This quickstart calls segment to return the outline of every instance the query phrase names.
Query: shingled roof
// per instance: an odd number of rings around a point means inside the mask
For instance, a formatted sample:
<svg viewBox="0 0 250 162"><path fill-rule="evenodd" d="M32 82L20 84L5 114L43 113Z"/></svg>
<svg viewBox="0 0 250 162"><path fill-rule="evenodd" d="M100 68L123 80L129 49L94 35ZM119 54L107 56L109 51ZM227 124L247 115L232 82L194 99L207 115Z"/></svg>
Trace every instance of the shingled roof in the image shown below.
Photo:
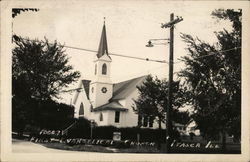
<svg viewBox="0 0 250 162"><path fill-rule="evenodd" d="M84 90L85 90L87 97L88 100L89 98L89 90L90 82L92 81L88 80L82 80L80 83L79 87L81 90L82 85ZM75 98L74 96L73 104L75 104L79 95L80 91L77 90L76 93Z"/></svg>
<svg viewBox="0 0 250 162"><path fill-rule="evenodd" d="M136 86L138 86L142 85L143 81L145 80L146 76L142 76L137 78L132 79L122 82L118 83L113 85L113 96L111 100L111 101L116 100L123 99L127 97L129 95L136 89Z"/></svg>
<svg viewBox="0 0 250 162"><path fill-rule="evenodd" d="M89 94L90 82L92 81L88 80L82 80L82 83L86 93L88 100L89 98Z"/></svg>
<svg viewBox="0 0 250 162"><path fill-rule="evenodd" d="M111 102L106 104L93 109L93 111L99 111L108 110L123 111L127 111L128 109L123 107L119 102L115 101Z"/></svg>

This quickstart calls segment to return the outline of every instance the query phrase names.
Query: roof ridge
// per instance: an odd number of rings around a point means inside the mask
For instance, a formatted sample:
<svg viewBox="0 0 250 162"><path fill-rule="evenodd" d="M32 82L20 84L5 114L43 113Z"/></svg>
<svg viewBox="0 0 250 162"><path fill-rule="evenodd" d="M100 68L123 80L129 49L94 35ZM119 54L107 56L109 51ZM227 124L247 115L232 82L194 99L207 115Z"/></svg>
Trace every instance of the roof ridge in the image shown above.
<svg viewBox="0 0 250 162"><path fill-rule="evenodd" d="M133 81L140 78L144 77L146 76L143 76L139 77L131 79L121 82L120 82L116 84L124 83L125 84L118 89L113 95L114 97L117 93L118 94L122 91L124 87L131 83ZM126 82L128 83L126 83L125 82Z"/></svg>
<svg viewBox="0 0 250 162"><path fill-rule="evenodd" d="M117 101L113 101L111 102L110 102L106 104L99 106L93 109L93 111L97 111L108 110L125 111L129 110L126 108Z"/></svg>
<svg viewBox="0 0 250 162"><path fill-rule="evenodd" d="M142 81L143 78L143 81L146 76L147 75L145 75L143 76L142 76L135 78L122 82L116 84L117 87L118 85L118 88L117 89L113 91L113 95L110 101L120 99L120 97L124 96L122 97L126 96L131 93L131 88L138 85L138 83ZM121 84L120 86L119 88L119 84ZM128 91L125 91L126 90Z"/></svg>
<svg viewBox="0 0 250 162"><path fill-rule="evenodd" d="M129 84L131 83L129 81L132 81L133 79L130 80L129 79L127 83L126 83L122 86L114 93L113 92L113 96L115 96L121 92L122 90L123 92L124 87L125 87ZM112 98L113 98L113 97L112 96Z"/></svg>
<svg viewBox="0 0 250 162"><path fill-rule="evenodd" d="M144 77L148 76L147 75L143 75L143 76L138 77L127 80L115 83L113 83L115 84L113 85L122 83L126 82L136 79Z"/></svg>

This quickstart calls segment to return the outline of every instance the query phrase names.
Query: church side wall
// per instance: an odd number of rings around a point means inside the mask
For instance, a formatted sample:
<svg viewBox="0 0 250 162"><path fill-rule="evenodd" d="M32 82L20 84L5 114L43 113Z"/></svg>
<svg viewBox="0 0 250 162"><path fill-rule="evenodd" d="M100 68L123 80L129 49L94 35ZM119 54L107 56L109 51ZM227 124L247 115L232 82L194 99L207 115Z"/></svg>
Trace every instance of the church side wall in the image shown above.
<svg viewBox="0 0 250 162"><path fill-rule="evenodd" d="M139 94L137 90L134 90L131 94L132 95L128 96L125 100L125 104L124 107L128 109L128 110L124 116L124 122L123 127L132 127L137 126L138 122L138 115L134 112L132 107L134 104L134 103L133 99L137 99Z"/></svg>
<svg viewBox="0 0 250 162"><path fill-rule="evenodd" d="M98 125L99 126L104 126L108 125L108 121L109 115L107 111L100 111L102 112L97 112L93 113L95 114L95 117L94 118ZM100 119L100 114L102 113L103 120L101 122Z"/></svg>
<svg viewBox="0 0 250 162"><path fill-rule="evenodd" d="M115 111L107 111L108 115L108 121L107 125L112 125L116 127L126 127L124 120L125 116L126 116L126 112L120 111L120 116L119 123L116 123L115 120Z"/></svg>
<svg viewBox="0 0 250 162"><path fill-rule="evenodd" d="M91 114L90 110L91 106L89 100L87 98L86 93L84 89L81 89L83 90L79 93L76 103L74 104L75 110L74 118L75 116L75 118L79 118L79 114L80 104L83 103L84 111L84 117L88 119L89 119L91 115L90 112Z"/></svg>

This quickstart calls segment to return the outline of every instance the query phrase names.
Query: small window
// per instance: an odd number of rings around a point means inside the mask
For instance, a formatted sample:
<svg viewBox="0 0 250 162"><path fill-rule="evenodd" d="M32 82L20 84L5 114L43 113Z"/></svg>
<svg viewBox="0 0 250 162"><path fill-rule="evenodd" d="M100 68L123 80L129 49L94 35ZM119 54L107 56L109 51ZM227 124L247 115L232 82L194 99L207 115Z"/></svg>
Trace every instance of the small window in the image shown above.
<svg viewBox="0 0 250 162"><path fill-rule="evenodd" d="M120 112L118 111L116 111L115 114L115 123L119 123L120 116Z"/></svg>
<svg viewBox="0 0 250 162"><path fill-rule="evenodd" d="M107 65L104 63L102 66L102 74L105 75L107 74Z"/></svg>
<svg viewBox="0 0 250 162"><path fill-rule="evenodd" d="M93 110L93 107L91 103L90 108L90 112L94 111Z"/></svg>
<svg viewBox="0 0 250 162"><path fill-rule="evenodd" d="M84 107L82 102L80 105L79 114L79 116L83 116L84 114Z"/></svg>
<svg viewBox="0 0 250 162"><path fill-rule="evenodd" d="M95 76L97 73L97 64L95 64Z"/></svg>
<svg viewBox="0 0 250 162"><path fill-rule="evenodd" d="M99 120L102 121L103 121L103 115L104 114L100 113L100 117Z"/></svg>

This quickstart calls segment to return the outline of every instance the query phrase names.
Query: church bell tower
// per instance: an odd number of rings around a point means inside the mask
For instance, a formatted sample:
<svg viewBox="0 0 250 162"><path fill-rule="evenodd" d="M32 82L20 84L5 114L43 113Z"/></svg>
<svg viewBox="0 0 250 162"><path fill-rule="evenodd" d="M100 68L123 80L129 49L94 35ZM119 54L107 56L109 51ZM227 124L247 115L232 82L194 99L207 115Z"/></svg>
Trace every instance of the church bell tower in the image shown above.
<svg viewBox="0 0 250 162"><path fill-rule="evenodd" d="M104 18L104 23L103 25L101 37L97 54L96 55L94 62L94 78L91 82L89 91L90 90L89 94L91 102L92 102L93 108L95 108L105 104L109 102L109 100L112 96L113 90L113 85L110 78L110 72L111 64L112 60L108 53L108 49L106 31L105 20Z"/></svg>

